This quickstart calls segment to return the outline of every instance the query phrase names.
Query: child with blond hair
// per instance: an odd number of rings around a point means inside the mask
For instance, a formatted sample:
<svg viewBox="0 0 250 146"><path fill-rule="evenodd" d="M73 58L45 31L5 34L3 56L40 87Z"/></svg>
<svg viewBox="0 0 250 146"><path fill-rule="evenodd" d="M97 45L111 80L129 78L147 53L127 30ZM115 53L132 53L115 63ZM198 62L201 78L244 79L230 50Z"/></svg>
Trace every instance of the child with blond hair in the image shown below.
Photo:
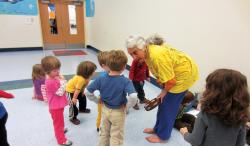
<svg viewBox="0 0 250 146"><path fill-rule="evenodd" d="M128 108L133 107L136 103L137 99L136 92L131 81L122 74L126 66L127 62L127 57L123 51L119 50L111 50L108 55L109 59L107 61L107 65L110 70L108 75L99 77L90 84L85 91L86 96L91 100L98 103L100 99L94 95L94 90L100 90L100 96L102 103L103 101L102 110L102 124L99 146L105 146L109 145L114 146L114 145L119 146L123 146L124 134L124 129L126 113L126 107ZM128 100L126 97L128 94Z"/></svg>
<svg viewBox="0 0 250 146"><path fill-rule="evenodd" d="M42 66L44 70L47 75L45 82L46 88L46 93L48 100L49 111L51 115L53 122L54 129L56 140L57 138L57 143L61 146L68 146L72 145L72 142L65 137L64 130L64 114L63 114L65 106L69 104L68 103L66 96L65 89L66 81L63 76L60 75L60 70L61 64L59 60L56 57L52 56L45 56L41 61Z"/></svg>
<svg viewBox="0 0 250 146"><path fill-rule="evenodd" d="M99 64L104 71L105 72L101 72L100 76L103 76L108 75L109 69L108 65L107 67L108 53L110 52L106 51L102 51L104 52L100 52L97 57L98 59ZM99 132L101 123L101 119L102 107L102 102L103 101L99 100L98 105L98 113L96 121L97 132Z"/></svg>
<svg viewBox="0 0 250 146"><path fill-rule="evenodd" d="M77 116L79 112L84 113L90 113L90 109L86 108L87 104L87 100L86 97L83 92L85 88L88 84L91 78L94 74L97 67L96 66L93 62L89 61L84 61L79 64L77 68L77 72L76 75L73 76L73 78L69 80L66 87L66 91L68 92L68 95L73 105L73 113L74 114L70 115L70 120L73 124L78 125L80 124L80 120L77 117ZM76 105L77 103L77 99L79 102L79 110Z"/></svg>
<svg viewBox="0 0 250 146"><path fill-rule="evenodd" d="M43 69L41 64L35 64L34 66L33 64L32 71L32 79L34 88L34 92L33 99L36 99L42 101L47 101L45 85L45 74L44 69Z"/></svg>

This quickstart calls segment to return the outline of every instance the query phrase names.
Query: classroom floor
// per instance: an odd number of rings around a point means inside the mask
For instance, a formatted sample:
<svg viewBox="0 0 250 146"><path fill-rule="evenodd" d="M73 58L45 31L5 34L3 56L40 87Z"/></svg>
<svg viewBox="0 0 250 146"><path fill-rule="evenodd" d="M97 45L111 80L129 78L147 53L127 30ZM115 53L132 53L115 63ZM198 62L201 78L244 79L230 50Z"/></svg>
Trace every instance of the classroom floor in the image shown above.
<svg viewBox="0 0 250 146"><path fill-rule="evenodd" d="M56 140L54 134L52 122L46 103L32 99L33 90L30 83L32 67L35 63L40 63L41 58L47 55L54 55L53 51L25 51L21 52L0 52L0 66L1 70L0 83L0 88L14 94L15 98L10 100L0 99L4 104L8 112L9 116L7 123L8 140L11 146L57 146ZM142 104L140 104L140 110L130 109L126 119L124 146L161 146L165 145L170 146L190 146L183 138L179 132L175 130L172 131L172 135L168 142L164 144L153 144L146 141L144 137L149 136L142 132L145 127L153 127L156 119L157 108L149 112L145 111ZM97 105L95 103L88 101L87 107L91 109L91 114L79 114L79 117L81 124L77 126L69 122L68 115L68 105L65 109L64 116L65 114L65 124L68 129L66 134L67 138L73 141L73 146L97 146L99 135L96 130ZM85 49L80 49L88 54L83 53L66 56L58 56L62 64L61 71L62 75L72 76L75 72L77 66L81 61L90 60L97 64L98 67L97 72L102 71L98 64L95 51ZM147 98L151 99L157 96L160 91L160 89L147 82L144 87ZM128 71L124 71L124 75L128 76Z"/></svg>

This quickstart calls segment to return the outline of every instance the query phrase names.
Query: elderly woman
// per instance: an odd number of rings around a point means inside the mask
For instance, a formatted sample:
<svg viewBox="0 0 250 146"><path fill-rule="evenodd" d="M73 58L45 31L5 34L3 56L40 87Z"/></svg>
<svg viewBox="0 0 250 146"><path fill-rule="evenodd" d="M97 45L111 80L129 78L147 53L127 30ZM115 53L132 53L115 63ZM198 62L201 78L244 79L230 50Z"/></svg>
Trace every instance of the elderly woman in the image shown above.
<svg viewBox="0 0 250 146"><path fill-rule="evenodd" d="M173 127L178 110L181 103L187 90L198 80L198 68L195 62L188 55L173 48L165 44L163 39L156 35L149 38L145 42L144 38L137 36L130 36L126 41L126 45L128 53L134 58L144 59L149 68L150 72L155 76L158 82L162 85L162 89L160 93L157 97L161 99L161 103L158 107L157 117L156 122L154 128L148 128L144 129L143 133L154 134L146 138L149 142L156 143L163 143L170 138Z"/></svg>

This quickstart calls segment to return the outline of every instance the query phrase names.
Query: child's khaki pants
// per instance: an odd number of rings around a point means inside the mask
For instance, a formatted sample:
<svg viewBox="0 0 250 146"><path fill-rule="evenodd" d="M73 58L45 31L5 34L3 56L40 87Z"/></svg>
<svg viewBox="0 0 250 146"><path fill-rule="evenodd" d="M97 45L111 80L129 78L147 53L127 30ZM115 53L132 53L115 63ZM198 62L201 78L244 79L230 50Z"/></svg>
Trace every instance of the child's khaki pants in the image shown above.
<svg viewBox="0 0 250 146"><path fill-rule="evenodd" d="M113 109L111 109L107 107L103 104L102 113L102 123L101 134L99 144L99 146L121 146L123 145L124 135L124 130L125 118L126 114L125 112L125 108Z"/></svg>

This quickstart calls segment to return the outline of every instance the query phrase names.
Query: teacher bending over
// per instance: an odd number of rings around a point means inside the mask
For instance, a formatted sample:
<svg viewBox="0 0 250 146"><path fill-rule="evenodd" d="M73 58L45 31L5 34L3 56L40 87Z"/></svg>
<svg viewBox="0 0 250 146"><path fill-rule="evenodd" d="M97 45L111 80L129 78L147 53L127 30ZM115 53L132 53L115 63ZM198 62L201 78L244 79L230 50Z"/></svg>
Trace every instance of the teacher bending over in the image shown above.
<svg viewBox="0 0 250 146"><path fill-rule="evenodd" d="M163 143L170 138L176 116L180 105L183 99L186 92L198 79L198 68L196 64L191 57L184 53L175 49L164 43L164 41L160 36L154 35L145 41L143 37L137 36L130 36L126 41L126 45L128 53L134 58L144 59L149 68L150 72L155 76L158 82L162 85L162 89L160 93L157 97L161 99L161 103L158 107L156 122L154 128L148 128L144 129L143 133L154 134L146 138L149 142L156 143Z"/></svg>

